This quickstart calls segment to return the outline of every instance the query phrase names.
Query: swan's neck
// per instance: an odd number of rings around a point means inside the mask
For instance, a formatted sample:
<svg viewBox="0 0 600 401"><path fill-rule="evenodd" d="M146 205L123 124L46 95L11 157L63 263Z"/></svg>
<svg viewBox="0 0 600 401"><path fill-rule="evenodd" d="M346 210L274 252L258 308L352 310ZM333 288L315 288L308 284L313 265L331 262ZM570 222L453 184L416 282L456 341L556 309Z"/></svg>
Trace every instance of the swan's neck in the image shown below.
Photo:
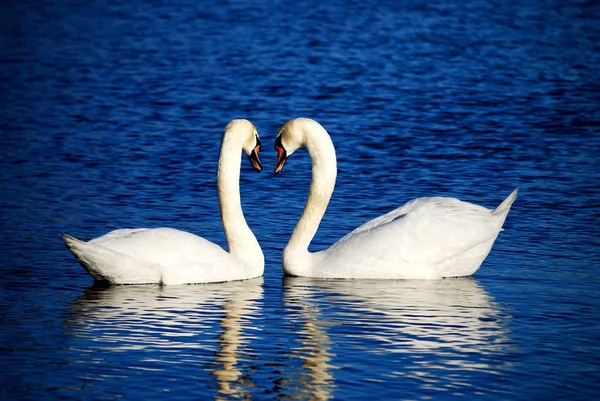
<svg viewBox="0 0 600 401"><path fill-rule="evenodd" d="M301 216L284 251L284 266L288 274L300 276L306 275L301 270L308 267L309 254L308 249L309 245L316 233L329 202L334 189L337 173L337 168L335 150L330 137L326 131L320 126L315 126L305 132L305 140L308 151L312 159L312 178L309 192L305 207Z"/></svg>
<svg viewBox="0 0 600 401"><path fill-rule="evenodd" d="M264 265L264 256L256 238L248 226L242 211L239 184L241 163L240 146L226 136L222 142L219 160L217 182L222 224L228 245L228 252L249 267L262 269Z"/></svg>

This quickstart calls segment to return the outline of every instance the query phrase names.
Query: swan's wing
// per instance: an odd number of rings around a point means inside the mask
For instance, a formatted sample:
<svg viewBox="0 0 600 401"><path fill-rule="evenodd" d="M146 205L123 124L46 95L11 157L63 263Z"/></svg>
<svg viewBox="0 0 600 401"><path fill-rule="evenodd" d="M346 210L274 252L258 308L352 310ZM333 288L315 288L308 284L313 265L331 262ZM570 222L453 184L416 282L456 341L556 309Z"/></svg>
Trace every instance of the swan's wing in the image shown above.
<svg viewBox="0 0 600 401"><path fill-rule="evenodd" d="M333 245L327 252L333 254L337 252L348 254L370 254L371 257L405 261L412 264L433 264L468 250L495 237L501 229L497 224L497 220L488 209L452 198L420 198L406 204L402 207L367 223L352 232Z"/></svg>
<svg viewBox="0 0 600 401"><path fill-rule="evenodd" d="M346 239L357 235L362 232L371 230L379 226L384 225L403 216L414 208L417 203L421 202L426 199L433 199L431 198L419 198L408 202L402 206L383 215L373 219L365 223L343 237L340 242Z"/></svg>
<svg viewBox="0 0 600 401"><path fill-rule="evenodd" d="M167 228L157 228L153 229L130 229L116 230L90 241L88 243L126 255L133 258L154 263L166 267L174 266L187 263L210 261L215 264L220 264L220 260L232 258L227 252L217 245L201 237L183 231Z"/></svg>
<svg viewBox="0 0 600 401"><path fill-rule="evenodd" d="M85 270L96 280L105 281L115 284L138 284L157 283L161 281L161 266L150 262L144 261L110 249L95 245L90 242L85 242L63 233L63 238L68 248L80 263Z"/></svg>
<svg viewBox="0 0 600 401"><path fill-rule="evenodd" d="M116 230L86 243L69 236L63 235L67 245L88 273L98 280L102 280L117 284L144 284L148 283L179 284L229 281L238 279L244 272L244 265L217 245L201 237L182 231L166 228L155 229L130 229Z"/></svg>
<svg viewBox="0 0 600 401"><path fill-rule="evenodd" d="M153 229L141 228L134 229L120 229L114 230L106 234L96 238L87 242L94 243L98 245L102 243L110 242L112 240L117 240L121 238L127 238L132 236L136 233L148 231Z"/></svg>

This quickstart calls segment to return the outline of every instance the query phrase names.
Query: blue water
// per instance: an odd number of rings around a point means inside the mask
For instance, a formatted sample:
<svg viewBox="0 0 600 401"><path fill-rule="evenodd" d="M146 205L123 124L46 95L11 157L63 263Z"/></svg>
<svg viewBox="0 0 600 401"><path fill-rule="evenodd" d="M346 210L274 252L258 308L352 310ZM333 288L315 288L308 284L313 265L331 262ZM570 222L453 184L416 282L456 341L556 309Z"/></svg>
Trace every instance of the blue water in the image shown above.
<svg viewBox="0 0 600 401"><path fill-rule="evenodd" d="M210 2L60 1L0 2L0 251L0 399L248 399L450 399L482 395L489 399L589 399L600 395L600 232L600 8L596 1L405 1L401 2L301 1ZM271 146L279 127L288 119L301 116L317 119L330 132L337 148L339 173L333 198L313 244L314 251L327 247L355 227L418 196L448 195L493 208L518 185L522 190L489 257L473 278L432 281L330 281L283 277L279 256L303 207L310 178L310 159L303 150L293 154L280 177L272 175L276 155ZM65 232L87 240L117 228L167 226L196 233L225 246L219 215L215 181L219 142L223 128L232 118L248 118L257 126L263 142L263 173L255 174L244 159L241 184L244 212L266 255L265 277L244 282L174 287L97 287L64 246L59 234Z"/></svg>

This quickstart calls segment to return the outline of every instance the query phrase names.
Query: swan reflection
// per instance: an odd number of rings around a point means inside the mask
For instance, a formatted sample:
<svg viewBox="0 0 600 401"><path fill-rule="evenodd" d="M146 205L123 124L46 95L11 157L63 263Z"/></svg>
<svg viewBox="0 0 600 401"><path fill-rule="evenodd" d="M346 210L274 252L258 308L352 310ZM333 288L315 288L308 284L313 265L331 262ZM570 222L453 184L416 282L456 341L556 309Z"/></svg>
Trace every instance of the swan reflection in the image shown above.
<svg viewBox="0 0 600 401"><path fill-rule="evenodd" d="M284 278L284 304L288 319L297 323L298 327L295 331L295 339L300 346L292 346L290 358L299 358L302 362L301 372L288 374L285 387L290 391L289 397L293 398L313 400L329 400L332 396L332 392L335 388L333 371L336 367L331 362L336 355L331 351L333 345L326 328L331 324L323 316L319 307L312 297L311 289L303 285L293 285L295 278Z"/></svg>
<svg viewBox="0 0 600 401"><path fill-rule="evenodd" d="M430 384L440 378L435 376L441 371L454 370L453 375L460 370L478 370L497 374L506 369L508 364L504 358L493 358L494 353L506 352L510 345L510 332L506 326L511 316L505 315L491 297L473 278L448 279L432 281L420 280L389 281L373 280L325 280L289 277L284 279L286 304L298 306L306 328L302 334L308 337L303 343L309 344L303 352L315 359L324 354L328 356L326 363L314 364L311 373L313 378L321 378L331 385L320 388L331 389L336 375L331 368L337 364L343 365L356 351L356 357L373 358L373 372L381 367L381 374L412 377ZM385 372L385 366L404 367L402 372ZM343 358L335 358L335 349L344 348ZM382 354L387 359L380 359Z"/></svg>
<svg viewBox="0 0 600 401"><path fill-rule="evenodd" d="M198 375L207 370L216 380L217 393L226 397L231 395L246 396L254 385L244 375L244 359L250 351L250 341L259 337L262 325L255 322L259 318L260 302L263 296L262 278L243 281L187 286L91 286L71 304L72 317L65 323L76 338L82 338L87 341L74 343L85 345L81 352L97 351L106 358L120 352L127 352L127 363L133 358L138 369L153 370L162 370L173 364L198 370ZM122 374L132 373L124 367Z"/></svg>

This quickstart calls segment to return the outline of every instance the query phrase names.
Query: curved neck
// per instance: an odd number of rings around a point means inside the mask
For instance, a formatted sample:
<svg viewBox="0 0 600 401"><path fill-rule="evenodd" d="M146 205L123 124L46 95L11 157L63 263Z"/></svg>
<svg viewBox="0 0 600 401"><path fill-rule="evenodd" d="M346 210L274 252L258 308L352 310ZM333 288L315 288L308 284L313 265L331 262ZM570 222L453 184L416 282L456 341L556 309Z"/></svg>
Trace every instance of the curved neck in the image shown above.
<svg viewBox="0 0 600 401"><path fill-rule="evenodd" d="M325 212L334 189L337 173L337 169L335 149L328 133L319 125L315 125L305 131L305 143L312 160L312 178L309 192L305 207L301 216L286 247L286 251L291 252L298 252L296 251L308 252L308 247L316 233L322 218Z"/></svg>
<svg viewBox="0 0 600 401"><path fill-rule="evenodd" d="M217 178L218 193L222 223L230 254L251 267L263 268L264 264L263 254L256 238L248 226L243 214L240 197L239 182L241 163L241 149L239 144L228 138L225 133L221 146Z"/></svg>

